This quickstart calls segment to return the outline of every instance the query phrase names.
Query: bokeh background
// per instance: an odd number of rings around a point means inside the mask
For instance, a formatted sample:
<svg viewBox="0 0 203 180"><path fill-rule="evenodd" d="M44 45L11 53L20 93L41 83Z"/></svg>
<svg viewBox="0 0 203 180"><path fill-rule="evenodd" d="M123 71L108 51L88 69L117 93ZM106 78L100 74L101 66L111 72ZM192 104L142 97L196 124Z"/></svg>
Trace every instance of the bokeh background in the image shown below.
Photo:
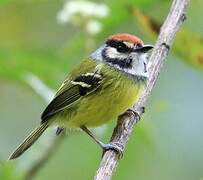
<svg viewBox="0 0 203 180"><path fill-rule="evenodd" d="M160 27L169 10L171 0L113 0L97 1L27 0L0 0L0 124L0 180L22 180L48 151L55 137L53 128L49 130L32 148L16 161L7 162L8 156L29 132L39 124L41 113L48 103L68 72L84 58L101 45L106 37L112 34L120 32L126 32L138 35L147 43L151 44L155 42ZM203 0L193 0L190 5L186 21L178 34L149 102L142 120L137 126L129 142L123 158L120 162L113 180L149 180L163 179L168 180L203 180L203 143L202 139L203 133L203 95L203 29L202 16ZM38 180L65 180L69 179L81 180L92 179L101 159L101 150L82 132L67 133L66 138L55 148L54 152L45 164L41 166L33 179ZM103 141L108 142L116 121L112 122L94 131Z"/></svg>

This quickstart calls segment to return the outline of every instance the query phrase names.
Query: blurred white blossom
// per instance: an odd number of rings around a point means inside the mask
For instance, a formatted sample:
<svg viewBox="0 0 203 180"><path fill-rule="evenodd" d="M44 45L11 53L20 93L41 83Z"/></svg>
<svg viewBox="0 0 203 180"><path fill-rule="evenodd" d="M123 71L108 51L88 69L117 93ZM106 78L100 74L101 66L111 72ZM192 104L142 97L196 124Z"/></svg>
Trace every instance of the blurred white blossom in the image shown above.
<svg viewBox="0 0 203 180"><path fill-rule="evenodd" d="M77 26L81 26L84 25L86 31L91 34L96 34L100 32L102 28L102 24L100 23L98 19L106 17L109 13L109 9L108 6L102 3L98 3L84 0L79 0L77 1L69 1L65 3L63 9L58 12L57 17L57 22L61 24L70 23Z"/></svg>
<svg viewBox="0 0 203 180"><path fill-rule="evenodd" d="M100 32L102 28L102 24L98 21L94 20L92 20L88 21L88 23L86 25L86 31L93 35L99 33Z"/></svg>

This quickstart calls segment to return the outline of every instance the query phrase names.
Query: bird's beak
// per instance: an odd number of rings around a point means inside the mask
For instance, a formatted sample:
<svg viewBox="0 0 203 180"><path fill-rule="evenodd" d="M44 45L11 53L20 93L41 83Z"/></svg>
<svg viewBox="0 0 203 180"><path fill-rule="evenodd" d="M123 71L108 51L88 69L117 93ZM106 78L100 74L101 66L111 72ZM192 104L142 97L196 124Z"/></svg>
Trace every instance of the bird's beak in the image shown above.
<svg viewBox="0 0 203 180"><path fill-rule="evenodd" d="M152 49L154 46L150 45L144 45L141 47L136 47L138 48L134 49L134 52L141 53L145 53Z"/></svg>

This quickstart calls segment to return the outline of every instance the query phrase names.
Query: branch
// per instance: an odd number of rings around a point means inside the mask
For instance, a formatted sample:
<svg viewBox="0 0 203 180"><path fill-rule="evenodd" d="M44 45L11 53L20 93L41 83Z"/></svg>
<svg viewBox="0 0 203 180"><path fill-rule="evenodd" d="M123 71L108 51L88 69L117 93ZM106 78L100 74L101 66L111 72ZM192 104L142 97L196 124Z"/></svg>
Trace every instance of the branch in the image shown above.
<svg viewBox="0 0 203 180"><path fill-rule="evenodd" d="M113 134L111 138L111 142L117 142L122 145L124 149L128 140L135 126L139 120L139 118L142 114L142 107L145 107L147 101L156 82L160 72L162 66L167 56L172 44L176 34L182 24L186 18L186 9L189 4L189 0L173 0L170 11L160 31L155 47L149 60L152 64L149 70L149 79L146 87L143 94L133 108L140 116L130 113L126 113L118 118L118 123L114 130ZM104 153L98 169L94 178L94 180L110 180L115 169L118 163L119 155L114 150L109 150Z"/></svg>

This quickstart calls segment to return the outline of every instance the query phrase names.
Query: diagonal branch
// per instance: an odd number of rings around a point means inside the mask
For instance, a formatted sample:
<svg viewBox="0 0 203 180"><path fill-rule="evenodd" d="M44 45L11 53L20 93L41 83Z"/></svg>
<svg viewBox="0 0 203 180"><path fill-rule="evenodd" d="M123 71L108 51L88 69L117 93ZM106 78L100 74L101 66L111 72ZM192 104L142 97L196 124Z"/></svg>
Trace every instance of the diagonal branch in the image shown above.
<svg viewBox="0 0 203 180"><path fill-rule="evenodd" d="M149 79L146 87L143 94L139 100L134 106L134 110L140 115L135 117L135 115L131 113L127 113L122 116L118 118L118 123L114 130L111 140L111 142L117 142L125 148L128 140L136 124L139 120L139 118L142 113L142 107L144 107L158 78L161 68L167 56L172 44L176 34L182 24L186 18L186 9L189 4L189 0L173 0L170 11L160 31L155 47L149 60L152 64L149 70ZM117 165L118 164L119 156L115 151L111 150L105 152L103 156L98 169L94 178L94 180L110 180Z"/></svg>

